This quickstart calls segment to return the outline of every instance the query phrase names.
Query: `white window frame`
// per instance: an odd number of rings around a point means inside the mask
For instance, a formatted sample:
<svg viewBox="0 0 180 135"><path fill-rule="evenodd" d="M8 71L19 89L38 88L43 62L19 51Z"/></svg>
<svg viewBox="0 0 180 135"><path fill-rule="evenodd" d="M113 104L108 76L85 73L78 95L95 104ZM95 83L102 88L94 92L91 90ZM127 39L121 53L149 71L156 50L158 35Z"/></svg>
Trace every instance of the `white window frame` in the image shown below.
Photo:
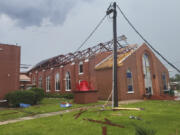
<svg viewBox="0 0 180 135"><path fill-rule="evenodd" d="M46 79L46 92L50 92L50 88L51 90L50 85L50 76L47 76Z"/></svg>
<svg viewBox="0 0 180 135"><path fill-rule="evenodd" d="M131 72L132 85L131 83L132 87L132 91L127 91L128 94L134 93L134 87L133 80L133 76L132 71L128 68L126 71L126 81L128 79L127 76L128 71L130 74ZM128 85L127 83L127 87L128 89Z"/></svg>
<svg viewBox="0 0 180 135"><path fill-rule="evenodd" d="M40 76L38 82L38 87L41 88L42 88L42 76Z"/></svg>
<svg viewBox="0 0 180 135"><path fill-rule="evenodd" d="M60 74L58 73L56 73L55 76L55 91L60 91L61 88L60 87L61 86L60 83ZM57 90L57 85L56 84L59 83L59 90L58 88ZM58 76L58 77L57 78L57 76Z"/></svg>
<svg viewBox="0 0 180 135"><path fill-rule="evenodd" d="M83 68L83 62L81 62L83 61L79 62L79 75L83 74L84 73ZM80 68L82 65L82 72L80 72Z"/></svg>
<svg viewBox="0 0 180 135"><path fill-rule="evenodd" d="M37 77L33 76L32 83L34 85L36 85L36 78Z"/></svg>
<svg viewBox="0 0 180 135"><path fill-rule="evenodd" d="M167 77L165 72L163 72L162 75L162 77L163 89L164 92L169 91L168 88ZM166 89L164 89L164 82L166 86ZM163 77L164 75L165 79L164 81Z"/></svg>
<svg viewBox="0 0 180 135"><path fill-rule="evenodd" d="M66 72L65 77L65 90L67 91L71 91L71 86L72 88L71 83L71 79L70 72ZM69 86L69 84L70 84L70 85Z"/></svg>

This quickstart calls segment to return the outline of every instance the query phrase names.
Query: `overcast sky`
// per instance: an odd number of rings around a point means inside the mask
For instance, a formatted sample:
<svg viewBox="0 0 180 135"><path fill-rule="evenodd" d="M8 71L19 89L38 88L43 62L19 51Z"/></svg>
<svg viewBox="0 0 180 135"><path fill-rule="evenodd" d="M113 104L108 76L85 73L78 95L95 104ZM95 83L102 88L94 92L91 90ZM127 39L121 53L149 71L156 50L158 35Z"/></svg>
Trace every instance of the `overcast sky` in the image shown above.
<svg viewBox="0 0 180 135"><path fill-rule="evenodd" d="M96 25L105 14L107 8L112 1L108 0L28 0L0 0L0 43L17 44L21 47L21 64L29 64L33 65L44 59L60 54L64 54L75 51ZM118 4L138 30L144 35L147 40L169 60L180 69L180 0L116 0ZM112 20L108 17L100 28L86 44L83 48L86 48L112 39ZM133 44L137 42L140 46L143 42L129 26L118 11L118 35L126 34L128 42ZM169 66L168 69L174 71Z"/></svg>

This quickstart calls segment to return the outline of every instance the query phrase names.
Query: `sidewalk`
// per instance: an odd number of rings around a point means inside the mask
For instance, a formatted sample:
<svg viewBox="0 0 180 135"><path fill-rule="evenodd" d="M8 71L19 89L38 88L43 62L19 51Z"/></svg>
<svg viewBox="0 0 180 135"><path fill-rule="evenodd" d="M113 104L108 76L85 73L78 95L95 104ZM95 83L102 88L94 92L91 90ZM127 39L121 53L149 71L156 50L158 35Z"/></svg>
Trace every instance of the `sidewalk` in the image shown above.
<svg viewBox="0 0 180 135"><path fill-rule="evenodd" d="M103 105L95 105L93 106L83 107L71 109L63 110L64 111L52 112L48 113L40 114L37 115L24 117L16 119L4 121L0 122L0 125L11 124L9 123L14 123L22 121L35 119L39 118L52 116L57 115L64 114L69 112L78 111L79 109L83 109L94 108L100 107ZM142 100L128 100L126 101L119 101L119 104L126 104L140 102L144 101Z"/></svg>
<svg viewBox="0 0 180 135"><path fill-rule="evenodd" d="M52 116L56 115L63 114L70 112L76 111L80 109L84 109L93 108L101 107L103 105L97 105L93 106L83 107L78 108L63 110L64 111L53 112L41 114L36 114L38 115L24 117L16 119L4 121L0 122L0 125L11 124L9 123L14 123L22 121L35 119L39 118Z"/></svg>

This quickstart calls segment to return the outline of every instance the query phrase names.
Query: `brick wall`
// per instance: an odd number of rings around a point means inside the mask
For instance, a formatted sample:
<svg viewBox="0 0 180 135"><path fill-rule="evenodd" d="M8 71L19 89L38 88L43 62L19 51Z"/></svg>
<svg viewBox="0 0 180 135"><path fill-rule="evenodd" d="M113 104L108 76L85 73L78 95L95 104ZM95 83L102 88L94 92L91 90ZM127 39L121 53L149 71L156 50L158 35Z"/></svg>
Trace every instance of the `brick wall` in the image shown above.
<svg viewBox="0 0 180 135"><path fill-rule="evenodd" d="M85 80L89 82L94 89L98 90L98 95L99 99L107 99L112 89L112 69L95 70L95 65L102 61L105 58L111 54L110 52L105 52L107 53L100 53L88 59L84 59L67 64L65 66L55 67L51 68L53 69L44 69L46 70L40 69L41 70L36 69L30 72L33 74L30 74L31 78L36 77L36 84L38 87L38 79L40 75L43 77L43 87L46 91L46 76L50 75L51 77L51 88L50 92L52 93L56 92L57 93L55 90L55 74L58 73L60 74L60 85L61 89L58 93L64 93L71 92L74 90L76 90L76 86L79 82L79 80ZM124 60L122 66L118 67L118 91L119 100L137 99L141 99L145 93L144 77L142 61L142 57L145 52L149 55L150 63L150 68L152 81L153 93L155 95L160 95L163 86L162 85L162 78L161 73L165 72L167 76L167 82L168 84L169 77L167 69L164 66L158 59L150 49L144 44L142 46L138 48L135 52ZM126 74L127 69L130 69L132 73L133 79L133 85L134 93L128 93L127 81ZM66 91L65 88L65 76L66 72L69 72L71 77L71 91ZM79 63L83 61L83 74L79 74Z"/></svg>
<svg viewBox="0 0 180 135"><path fill-rule="evenodd" d="M0 99L2 99L6 93L10 93L8 92L13 91L19 89L19 81L20 63L20 48L19 46L9 45L0 44Z"/></svg>
<svg viewBox="0 0 180 135"><path fill-rule="evenodd" d="M95 73L94 66L109 55L111 53L107 52L104 52L106 53L100 53L88 59L84 59L72 62L63 66L50 68L51 69L35 69L29 72L28 74L31 78L32 81L35 76L35 79L37 88L39 85L39 77L42 76L43 86L43 88L46 92L46 78L49 74L51 81L51 90L48 92L53 93L68 93L74 91L72 90L76 90L76 87L80 80L85 80L89 82L92 88L97 89L96 84L96 77ZM65 84L65 76L66 72L69 72L71 77L71 89L70 91L66 91ZM55 74L58 73L60 74L60 91L55 91ZM79 63L82 62L83 64L83 74L80 74L79 71Z"/></svg>
<svg viewBox="0 0 180 135"><path fill-rule="evenodd" d="M163 72L165 72L167 76L167 84L169 79L169 75L167 70L164 65L163 65L149 48L144 44L142 46L138 48L135 52L126 59L123 61L123 65L118 68L118 96L119 100L139 99L143 98L144 93L145 95L145 90L144 77L142 61L142 57L145 52L148 53L150 61L150 68L152 81L153 93L155 95L159 95L163 92L162 85L162 78L161 76ZM96 71L96 76L99 93L99 98L102 99L107 99L111 92L112 88L112 69L102 69L104 70L100 70ZM127 69L130 69L132 73L133 79L133 83L134 93L128 93L127 80L126 73Z"/></svg>

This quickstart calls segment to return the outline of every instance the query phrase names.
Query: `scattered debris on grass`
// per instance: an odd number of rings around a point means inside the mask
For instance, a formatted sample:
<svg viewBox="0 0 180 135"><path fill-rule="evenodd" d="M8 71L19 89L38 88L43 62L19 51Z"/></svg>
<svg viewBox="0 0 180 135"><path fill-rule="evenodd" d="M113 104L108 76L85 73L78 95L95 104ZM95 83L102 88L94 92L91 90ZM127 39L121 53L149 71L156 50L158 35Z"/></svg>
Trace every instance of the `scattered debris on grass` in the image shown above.
<svg viewBox="0 0 180 135"><path fill-rule="evenodd" d="M111 126L115 126L120 128L124 128L124 126L114 123L113 123L109 120L106 118L103 119L106 121L95 120L87 118L83 118L83 120L86 120L92 122L103 124L110 125Z"/></svg>
<svg viewBox="0 0 180 135"><path fill-rule="evenodd" d="M102 135L107 135L107 127L103 126L102 129Z"/></svg>
<svg viewBox="0 0 180 135"><path fill-rule="evenodd" d="M138 117L130 115L129 118L131 119L142 120L140 117Z"/></svg>
<svg viewBox="0 0 180 135"><path fill-rule="evenodd" d="M83 113L87 111L87 109L80 109L78 113L74 114L75 118L75 119L79 118L79 116Z"/></svg>
<svg viewBox="0 0 180 135"><path fill-rule="evenodd" d="M32 106L29 104L21 103L18 105L22 108L26 108Z"/></svg>
<svg viewBox="0 0 180 135"><path fill-rule="evenodd" d="M67 108L67 107L71 107L72 105L72 103L66 103L62 102L60 105L60 107Z"/></svg>
<svg viewBox="0 0 180 135"><path fill-rule="evenodd" d="M144 108L124 108L120 107L116 107L112 109L115 110L136 110L137 111L144 110Z"/></svg>

